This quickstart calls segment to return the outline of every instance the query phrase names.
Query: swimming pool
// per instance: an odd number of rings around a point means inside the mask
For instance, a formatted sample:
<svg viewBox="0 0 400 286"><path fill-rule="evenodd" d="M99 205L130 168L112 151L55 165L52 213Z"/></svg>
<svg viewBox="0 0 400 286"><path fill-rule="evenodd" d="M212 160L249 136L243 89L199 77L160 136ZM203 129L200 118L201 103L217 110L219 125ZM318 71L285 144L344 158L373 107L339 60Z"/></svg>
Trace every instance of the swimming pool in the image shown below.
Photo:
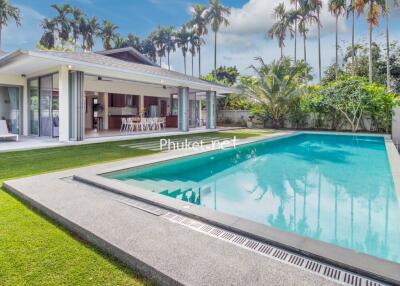
<svg viewBox="0 0 400 286"><path fill-rule="evenodd" d="M260 223L275 228L350 249L394 262L400 263L400 207L396 193L383 137L318 134L303 133L298 135L271 141L263 141L227 150L207 153L104 175L106 176L150 191Z"/></svg>

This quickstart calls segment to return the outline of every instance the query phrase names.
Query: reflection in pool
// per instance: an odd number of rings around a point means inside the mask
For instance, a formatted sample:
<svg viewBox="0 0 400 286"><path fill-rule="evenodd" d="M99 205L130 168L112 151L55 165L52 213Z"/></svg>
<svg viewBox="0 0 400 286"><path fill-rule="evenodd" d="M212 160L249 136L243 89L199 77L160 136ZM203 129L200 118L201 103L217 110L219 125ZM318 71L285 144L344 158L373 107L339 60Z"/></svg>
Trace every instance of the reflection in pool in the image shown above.
<svg viewBox="0 0 400 286"><path fill-rule="evenodd" d="M301 134L273 141L266 141L240 147L234 150L226 150L124 171L106 175L112 178L178 199L265 224L276 228L344 247L396 262L400 261L400 207L394 189L394 185L383 137L309 134Z"/></svg>

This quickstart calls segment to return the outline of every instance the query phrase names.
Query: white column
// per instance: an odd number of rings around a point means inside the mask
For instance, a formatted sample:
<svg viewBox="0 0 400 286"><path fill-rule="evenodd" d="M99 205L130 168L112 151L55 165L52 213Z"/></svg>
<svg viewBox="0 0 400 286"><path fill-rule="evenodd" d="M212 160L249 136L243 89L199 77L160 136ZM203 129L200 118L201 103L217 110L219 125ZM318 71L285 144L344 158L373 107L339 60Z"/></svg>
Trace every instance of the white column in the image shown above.
<svg viewBox="0 0 400 286"><path fill-rule="evenodd" d="M22 108L21 112L22 118L22 134L26 136L29 135L29 105L28 90L27 81L26 79L23 86L22 97Z"/></svg>
<svg viewBox="0 0 400 286"><path fill-rule="evenodd" d="M189 88L185 87L179 87L178 94L178 127L180 131L189 131Z"/></svg>
<svg viewBox="0 0 400 286"><path fill-rule="evenodd" d="M108 117L109 111L109 104L108 93L104 93L103 99L104 101L104 109L103 113L104 119L104 129L106 130L110 129L108 127L108 121L109 115Z"/></svg>
<svg viewBox="0 0 400 286"><path fill-rule="evenodd" d="M140 116L143 111L144 113L144 95L139 95L139 108L138 110Z"/></svg>
<svg viewBox="0 0 400 286"><path fill-rule="evenodd" d="M211 91L207 91L206 95L207 111L207 129L215 129L216 127L216 92Z"/></svg>
<svg viewBox="0 0 400 286"><path fill-rule="evenodd" d="M59 141L69 141L69 71L67 66L62 66L59 70Z"/></svg>

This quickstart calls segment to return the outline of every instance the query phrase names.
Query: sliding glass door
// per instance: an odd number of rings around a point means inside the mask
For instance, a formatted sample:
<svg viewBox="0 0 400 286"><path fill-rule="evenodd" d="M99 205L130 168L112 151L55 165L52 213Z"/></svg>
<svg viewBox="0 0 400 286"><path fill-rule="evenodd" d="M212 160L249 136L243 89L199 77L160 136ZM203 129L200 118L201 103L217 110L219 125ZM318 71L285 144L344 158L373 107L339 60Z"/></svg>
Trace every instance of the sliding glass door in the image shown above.
<svg viewBox="0 0 400 286"><path fill-rule="evenodd" d="M41 77L29 80L28 86L29 98L29 104L30 115L29 119L30 123L30 134L39 136L52 137L59 137L59 102L58 79L58 74L54 74L47 76Z"/></svg>
<svg viewBox="0 0 400 286"><path fill-rule="evenodd" d="M15 134L20 134L21 114L20 109L21 111L21 88L17 87L0 86L0 120L5 120L8 128L9 132Z"/></svg>
<svg viewBox="0 0 400 286"><path fill-rule="evenodd" d="M30 134L33 135L39 135L39 80L37 79L33 79L28 82L29 104L29 120Z"/></svg>

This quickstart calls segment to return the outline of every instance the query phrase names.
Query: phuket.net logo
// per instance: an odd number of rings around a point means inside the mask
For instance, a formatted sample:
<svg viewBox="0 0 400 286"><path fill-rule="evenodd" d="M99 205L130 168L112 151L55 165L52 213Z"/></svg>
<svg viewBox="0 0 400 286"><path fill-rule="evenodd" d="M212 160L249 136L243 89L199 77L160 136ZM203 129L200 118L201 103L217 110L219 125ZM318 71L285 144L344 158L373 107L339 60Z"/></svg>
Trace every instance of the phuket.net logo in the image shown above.
<svg viewBox="0 0 400 286"><path fill-rule="evenodd" d="M231 139L222 139L202 140L204 139L198 140L192 140L187 138L178 140L170 139L166 139L164 138L160 139L160 143L159 147L161 151L166 151L164 150L172 151L176 150L199 151L222 150L229 148L236 148L237 140L236 135Z"/></svg>

